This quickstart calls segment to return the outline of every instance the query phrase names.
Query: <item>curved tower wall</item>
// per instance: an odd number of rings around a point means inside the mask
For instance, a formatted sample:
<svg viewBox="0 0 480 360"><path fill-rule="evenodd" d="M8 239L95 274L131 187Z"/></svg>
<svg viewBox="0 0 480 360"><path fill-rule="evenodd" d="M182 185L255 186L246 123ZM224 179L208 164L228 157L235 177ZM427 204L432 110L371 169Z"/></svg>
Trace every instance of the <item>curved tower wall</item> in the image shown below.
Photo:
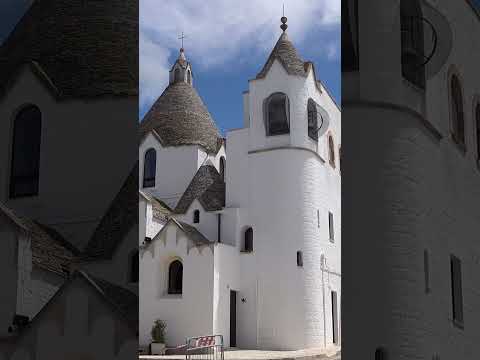
<svg viewBox="0 0 480 360"><path fill-rule="evenodd" d="M452 358L473 359L479 348L475 338L479 330L479 245L473 234L478 233L480 193L478 185L480 181L475 152L476 142L472 114L473 99L480 90L472 75L479 73L475 66L480 60L480 53L468 47L468 58L458 39L480 31L479 19L466 2L437 1L435 7L449 20L453 33L453 49L446 64L429 80L425 91L416 88L402 78L400 56L400 1L374 1L369 4L359 2L360 42L360 72L345 74L343 100L343 113L348 121L343 124L344 145L342 149L344 161L342 192L343 239L342 260L344 264L343 338L342 359L374 358L376 348L384 348L388 359L407 358ZM466 138L466 153L462 152L451 139L448 85L448 74L452 64L462 65ZM458 326L453 322L450 264L450 255L458 257L462 264L464 328ZM424 251L428 253L429 290L426 289ZM379 56L378 49L382 49L383 56ZM361 20L375 18L373 22ZM351 89L361 89L357 94Z"/></svg>
<svg viewBox="0 0 480 360"><path fill-rule="evenodd" d="M325 255L332 273L340 274L340 179L338 168L334 169L322 160L327 153L325 136L320 137L318 144L307 137L307 101L310 96L331 114L331 130L335 137L337 160L340 135L340 113L326 93L320 93L316 87L312 71L307 78L288 75L277 60L264 80L250 81L249 102L250 121L248 155L248 218L254 230L254 253L250 255L255 257L256 269L245 268L244 271L255 271L258 284L257 297L257 343L259 348L292 349L324 346L332 341L331 290L336 291L340 302L340 277L324 273L322 282L321 256ZM276 91L287 93L290 103L290 134L270 137L265 136L263 113L263 100ZM335 243L329 242L328 211L335 214ZM297 267L297 251L303 251L303 267ZM318 226L317 209L320 215L320 227Z"/></svg>

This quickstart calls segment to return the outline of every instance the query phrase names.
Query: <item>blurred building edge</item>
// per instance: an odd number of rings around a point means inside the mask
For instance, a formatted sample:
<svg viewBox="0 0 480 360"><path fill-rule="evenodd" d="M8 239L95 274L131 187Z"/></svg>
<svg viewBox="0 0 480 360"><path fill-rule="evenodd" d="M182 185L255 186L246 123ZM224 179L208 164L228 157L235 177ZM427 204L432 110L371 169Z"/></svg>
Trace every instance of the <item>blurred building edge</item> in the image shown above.
<svg viewBox="0 0 480 360"><path fill-rule="evenodd" d="M138 256L137 244L138 230L138 204L137 197L138 169L136 165L106 212L85 249L81 251L75 248L57 232L42 224L19 216L0 202L0 233L2 237L2 263L10 265L4 275L9 282L4 288L1 297L2 307L0 311L0 352L9 354L21 348L32 354L42 355L47 350L53 356L73 354L80 349L70 346L75 344L84 350L91 348L93 358L112 349L110 339L114 340L116 357L123 343L129 343L129 349L136 351L138 328L138 279L133 278L131 272L132 256ZM55 344L54 348L42 344L42 335L36 329L54 326L58 327L45 344ZM86 280L87 287L79 283L80 279ZM104 310L108 304L115 312ZM70 299L70 294L74 294L75 299ZM100 301L94 294L101 295ZM102 331L96 328L102 325Z"/></svg>
<svg viewBox="0 0 480 360"><path fill-rule="evenodd" d="M79 351L89 358L111 358L114 350L118 358L128 345L130 357L137 352L136 321L130 315L138 310L138 272L133 271L138 243L138 166L133 166L138 160L138 0L91 1L77 0L35 0L0 48L0 264L5 281L0 294L0 359L5 345L15 358L22 358L21 352L25 352L27 358L70 358ZM106 311L106 304L118 311Z"/></svg>
<svg viewBox="0 0 480 360"><path fill-rule="evenodd" d="M477 359L480 351L478 339L480 319L480 243L478 239L480 219L480 88L478 65L480 61L480 7L478 1L423 0L376 1L342 0L342 51L343 167L342 190L342 246L343 336L342 359Z"/></svg>

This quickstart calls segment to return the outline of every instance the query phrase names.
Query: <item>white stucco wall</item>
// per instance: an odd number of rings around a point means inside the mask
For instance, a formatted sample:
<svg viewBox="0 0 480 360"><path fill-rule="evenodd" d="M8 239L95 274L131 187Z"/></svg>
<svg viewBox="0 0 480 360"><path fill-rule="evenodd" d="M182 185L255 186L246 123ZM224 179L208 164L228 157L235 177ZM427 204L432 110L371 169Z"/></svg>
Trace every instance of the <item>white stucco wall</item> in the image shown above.
<svg viewBox="0 0 480 360"><path fill-rule="evenodd" d="M192 243L175 224L169 223L147 248L141 250L140 285L140 316L139 341L140 345L147 345L151 341L150 332L153 323L157 318L167 322L166 339L168 345L175 346L185 343L185 337L209 334L213 332L213 302L214 284L213 269L214 263L212 247L191 247ZM168 266L174 259L179 259L183 265L183 295L167 295L167 286Z"/></svg>

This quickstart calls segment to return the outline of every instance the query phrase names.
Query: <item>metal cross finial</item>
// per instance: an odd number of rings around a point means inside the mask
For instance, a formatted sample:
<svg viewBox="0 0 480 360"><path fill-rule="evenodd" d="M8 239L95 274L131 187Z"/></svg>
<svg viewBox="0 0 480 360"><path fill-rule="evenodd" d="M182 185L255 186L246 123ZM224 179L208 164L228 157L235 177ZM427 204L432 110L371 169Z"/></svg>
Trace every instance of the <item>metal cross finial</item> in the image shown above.
<svg viewBox="0 0 480 360"><path fill-rule="evenodd" d="M182 43L181 49L182 48L183 50L184 46L184 38L186 38L186 35L185 37L183 30L181 36L178 37L178 39L181 39Z"/></svg>
<svg viewBox="0 0 480 360"><path fill-rule="evenodd" d="M282 15L284 18L285 14L285 7L283 2L283 10Z"/></svg>

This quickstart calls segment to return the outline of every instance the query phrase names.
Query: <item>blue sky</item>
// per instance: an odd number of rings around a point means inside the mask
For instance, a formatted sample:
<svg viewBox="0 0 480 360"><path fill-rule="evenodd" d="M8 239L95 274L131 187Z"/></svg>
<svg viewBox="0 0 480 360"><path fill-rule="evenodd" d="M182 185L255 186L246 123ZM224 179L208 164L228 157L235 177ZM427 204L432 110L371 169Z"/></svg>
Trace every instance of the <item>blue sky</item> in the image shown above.
<svg viewBox="0 0 480 360"><path fill-rule="evenodd" d="M241 1L211 0L206 1L192 0L165 0L160 3L156 0L140 0L140 119L168 84L168 71L178 55L181 44L177 37L184 31L186 35L184 48L187 58L192 64L194 75L194 85L207 106L221 131L242 126L242 92L248 88L248 80L254 78L266 61L281 32L279 27L283 1L273 0L245 0ZM338 103L340 103L341 85L340 62L340 0L285 0L285 14L288 18L288 34L303 59L313 61L316 67L318 77L322 80Z"/></svg>
<svg viewBox="0 0 480 360"><path fill-rule="evenodd" d="M338 103L340 103L341 86L340 63L340 0L235 0L140 0L140 120L168 83L168 71L178 55L180 44L179 35L183 30L186 34L185 45L186 56L193 66L195 87L203 99L221 131L242 126L242 92L248 88L248 80L253 78L261 69L280 34L280 18L282 14L282 4L285 3L285 14L288 18L288 33L303 59L314 61L318 77L322 80ZM6 10L0 16L0 42L4 39L29 5L32 0L2 0L8 2L1 8Z"/></svg>

